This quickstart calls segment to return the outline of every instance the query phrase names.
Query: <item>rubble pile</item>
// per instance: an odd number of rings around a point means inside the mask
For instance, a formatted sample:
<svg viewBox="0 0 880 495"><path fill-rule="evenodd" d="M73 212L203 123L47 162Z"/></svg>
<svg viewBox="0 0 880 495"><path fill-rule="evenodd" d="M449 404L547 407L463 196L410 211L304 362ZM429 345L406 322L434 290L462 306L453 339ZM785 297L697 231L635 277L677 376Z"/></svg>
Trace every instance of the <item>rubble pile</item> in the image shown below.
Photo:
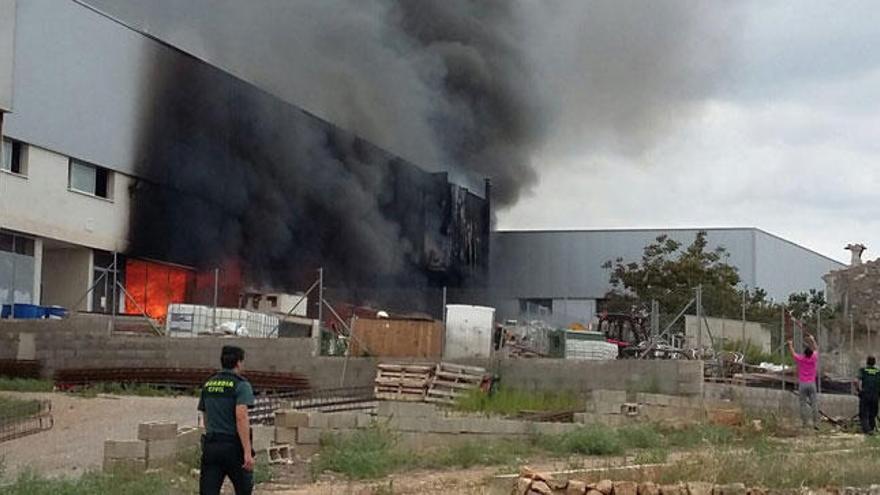
<svg viewBox="0 0 880 495"><path fill-rule="evenodd" d="M524 466L514 484L511 495L767 495L775 491L763 488L748 488L742 483L735 483L720 485L704 482L692 482L667 485L660 485L649 481L643 482L602 480L597 482L555 479L550 475L536 472ZM837 489L802 490L798 493L818 495L876 493L878 486L868 489L859 489L855 488Z"/></svg>

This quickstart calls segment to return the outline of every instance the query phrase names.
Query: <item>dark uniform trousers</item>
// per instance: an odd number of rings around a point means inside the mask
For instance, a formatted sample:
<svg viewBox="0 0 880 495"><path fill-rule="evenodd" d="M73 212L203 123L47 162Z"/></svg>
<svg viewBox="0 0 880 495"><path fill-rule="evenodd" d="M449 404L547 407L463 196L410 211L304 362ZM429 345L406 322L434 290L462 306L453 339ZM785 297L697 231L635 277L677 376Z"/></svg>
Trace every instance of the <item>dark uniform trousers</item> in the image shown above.
<svg viewBox="0 0 880 495"><path fill-rule="evenodd" d="M876 420L878 413L878 398L877 394L873 394L862 391L859 395L859 414L863 433L870 434L874 432L876 427Z"/></svg>
<svg viewBox="0 0 880 495"><path fill-rule="evenodd" d="M202 469L200 475L200 494L205 495L219 494L225 477L228 476L233 485L236 495L251 495L254 486L253 472L243 469L244 459L243 451L240 440L236 436L212 433L203 436L202 443Z"/></svg>

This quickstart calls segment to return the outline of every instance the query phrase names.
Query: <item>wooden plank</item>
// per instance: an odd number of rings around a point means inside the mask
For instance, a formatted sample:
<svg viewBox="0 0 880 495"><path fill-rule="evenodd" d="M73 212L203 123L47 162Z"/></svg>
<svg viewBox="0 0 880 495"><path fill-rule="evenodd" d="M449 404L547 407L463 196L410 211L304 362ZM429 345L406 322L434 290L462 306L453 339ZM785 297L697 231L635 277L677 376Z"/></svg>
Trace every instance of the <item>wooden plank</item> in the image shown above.
<svg viewBox="0 0 880 495"><path fill-rule="evenodd" d="M468 366L442 362L438 366L442 369L448 371L460 371L475 374L480 374L482 375L486 373L486 369L481 367Z"/></svg>
<svg viewBox="0 0 880 495"><path fill-rule="evenodd" d="M483 376L462 375L441 371L435 373L435 377L443 378L447 378L453 382L458 380L470 382L480 382L483 380Z"/></svg>
<svg viewBox="0 0 880 495"><path fill-rule="evenodd" d="M429 389L427 393L430 396L458 397L464 396L462 393L450 390L434 389Z"/></svg>
<svg viewBox="0 0 880 495"><path fill-rule="evenodd" d="M431 383L431 387L446 388L458 389L467 390L471 390L479 388L477 385L464 383L459 383L439 381L436 380Z"/></svg>

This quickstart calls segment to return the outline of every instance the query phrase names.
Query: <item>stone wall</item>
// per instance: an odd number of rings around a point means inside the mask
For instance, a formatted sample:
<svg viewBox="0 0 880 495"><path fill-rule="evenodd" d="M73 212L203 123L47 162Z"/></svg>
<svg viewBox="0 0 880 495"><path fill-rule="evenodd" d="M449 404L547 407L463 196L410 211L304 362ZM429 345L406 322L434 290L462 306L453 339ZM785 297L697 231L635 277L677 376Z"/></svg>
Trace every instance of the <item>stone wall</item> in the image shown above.
<svg viewBox="0 0 880 495"><path fill-rule="evenodd" d="M730 400L741 406L744 410L751 414L759 414L771 412L781 414L795 418L799 418L799 397L794 393L771 388L746 387L720 384L705 384L705 395L708 399L723 400ZM840 418L850 418L858 414L858 398L850 395L820 394L819 399L819 406L821 410L830 416Z"/></svg>

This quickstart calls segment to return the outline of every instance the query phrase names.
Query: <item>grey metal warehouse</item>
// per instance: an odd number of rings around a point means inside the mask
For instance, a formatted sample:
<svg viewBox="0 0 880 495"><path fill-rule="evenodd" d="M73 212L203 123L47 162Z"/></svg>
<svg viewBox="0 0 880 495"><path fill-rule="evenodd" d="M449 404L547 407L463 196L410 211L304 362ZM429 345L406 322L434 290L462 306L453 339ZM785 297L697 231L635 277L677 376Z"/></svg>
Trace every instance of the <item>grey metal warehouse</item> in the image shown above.
<svg viewBox="0 0 880 495"><path fill-rule="evenodd" d="M608 270L601 267L604 262L621 257L628 261L639 261L645 246L664 233L688 246L700 230L706 230L710 249L722 245L729 253L729 263L737 268L743 284L764 289L775 300L786 299L790 293L812 289L824 289L823 275L845 265L833 259L757 228L715 228L711 229L665 229L546 231L499 231L492 234L491 283L494 302L500 318L513 319L534 313L537 308L552 321L558 324L590 320L596 312L597 303L610 289Z"/></svg>

